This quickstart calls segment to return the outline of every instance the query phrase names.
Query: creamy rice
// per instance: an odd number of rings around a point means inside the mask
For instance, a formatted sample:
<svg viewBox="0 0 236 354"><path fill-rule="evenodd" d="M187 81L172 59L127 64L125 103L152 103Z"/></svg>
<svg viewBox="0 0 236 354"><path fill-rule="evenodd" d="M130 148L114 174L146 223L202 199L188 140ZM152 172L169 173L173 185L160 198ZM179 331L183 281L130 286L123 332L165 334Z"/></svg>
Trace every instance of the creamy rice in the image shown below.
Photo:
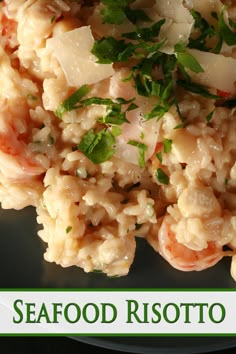
<svg viewBox="0 0 236 354"><path fill-rule="evenodd" d="M7 0L0 3L0 197L1 207L7 209L21 209L30 205L36 207L38 223L43 227L38 234L47 245L45 259L65 267L76 265L86 272L101 271L109 276L123 276L128 273L135 256L136 237L142 237L175 268L184 271L203 270L214 265L225 256L232 256L231 274L236 280L236 163L235 159L236 121L235 117L236 43L223 34L226 25L233 34L235 30L231 21L236 21L236 9L232 1L175 0L167 1L137 1L122 8L114 0L114 6L120 15L120 23L108 23L103 14L114 14L102 1L36 0ZM127 50L125 59L103 60L115 55L112 39L121 45L131 45L120 50ZM107 46L102 58L93 48L105 39ZM160 29L151 27L159 21ZM169 59L175 61L174 66L170 65ZM159 48L150 47L162 43ZM153 29L145 32L146 27ZM202 34L203 40L198 42Z"/></svg>

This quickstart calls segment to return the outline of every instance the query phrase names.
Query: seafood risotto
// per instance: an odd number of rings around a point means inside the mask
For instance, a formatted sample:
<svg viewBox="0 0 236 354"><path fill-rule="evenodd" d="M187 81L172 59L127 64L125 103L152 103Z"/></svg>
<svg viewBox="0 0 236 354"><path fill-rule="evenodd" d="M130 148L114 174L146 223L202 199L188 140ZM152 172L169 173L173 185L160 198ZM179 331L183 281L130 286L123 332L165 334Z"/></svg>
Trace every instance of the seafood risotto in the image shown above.
<svg viewBox="0 0 236 354"><path fill-rule="evenodd" d="M27 206L35 206L37 213L37 221L42 227L38 234L47 245L45 259L65 267L76 266L83 268L85 272L100 271L110 276L123 276L128 273L135 255L136 237L142 237L172 266L182 271L199 271L213 266L225 256L232 256L231 275L236 280L236 110L236 7L233 1L207 0L103 0L99 1L47 0L6 0L0 2L0 201L3 209L21 209Z"/></svg>

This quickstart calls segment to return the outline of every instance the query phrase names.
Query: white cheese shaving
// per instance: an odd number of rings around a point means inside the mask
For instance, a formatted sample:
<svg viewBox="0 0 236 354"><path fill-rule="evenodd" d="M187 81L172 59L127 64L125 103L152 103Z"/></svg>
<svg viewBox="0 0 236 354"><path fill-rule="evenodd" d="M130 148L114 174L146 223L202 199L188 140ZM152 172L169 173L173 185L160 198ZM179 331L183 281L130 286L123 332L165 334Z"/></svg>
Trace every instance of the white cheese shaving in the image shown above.
<svg viewBox="0 0 236 354"><path fill-rule="evenodd" d="M190 12L183 4L183 0L158 0L153 7L154 8L149 9L148 14L155 22L163 18L165 19L165 23L162 27L160 33L160 41L166 39L167 41L165 45L161 49L161 51L171 55L174 51L174 45L181 41L187 44L192 28L194 24L194 20Z"/></svg>
<svg viewBox="0 0 236 354"><path fill-rule="evenodd" d="M90 26L84 26L79 28L63 33L47 40L46 47L51 50L60 64L65 75L69 86L76 87L86 84L93 84L98 82L111 76L114 72L111 64L100 64L96 63L97 59L91 52L94 43L94 39L91 31Z"/></svg>
<svg viewBox="0 0 236 354"><path fill-rule="evenodd" d="M224 56L220 54L216 54L207 52L203 52L199 50L193 49L188 49L188 52L193 55L205 71L202 73L195 73L189 70L188 72L191 77L193 81L204 86L217 89L234 94L236 93L235 83L236 81L236 59Z"/></svg>

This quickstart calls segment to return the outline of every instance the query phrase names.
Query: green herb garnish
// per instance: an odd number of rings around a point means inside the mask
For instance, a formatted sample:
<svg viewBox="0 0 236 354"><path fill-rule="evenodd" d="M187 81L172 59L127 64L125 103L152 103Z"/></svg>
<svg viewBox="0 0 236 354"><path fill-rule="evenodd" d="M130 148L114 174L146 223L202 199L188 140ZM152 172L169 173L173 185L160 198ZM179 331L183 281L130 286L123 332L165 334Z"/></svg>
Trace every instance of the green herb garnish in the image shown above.
<svg viewBox="0 0 236 354"><path fill-rule="evenodd" d="M67 234L72 230L72 226L67 226L66 230L65 230Z"/></svg>
<svg viewBox="0 0 236 354"><path fill-rule="evenodd" d="M33 101L37 101L38 99L38 97L31 94L27 94L27 98Z"/></svg>
<svg viewBox="0 0 236 354"><path fill-rule="evenodd" d="M163 141L164 151L165 153L169 153L171 151L172 147L172 140L168 139L166 139Z"/></svg>
<svg viewBox="0 0 236 354"><path fill-rule="evenodd" d="M157 158L160 162L161 164L163 160L162 153L160 150L157 154L156 152L156 156Z"/></svg>
<svg viewBox="0 0 236 354"><path fill-rule="evenodd" d="M106 23L119 25L123 23L125 19L127 19L131 22L135 24L139 21L150 21L150 19L143 10L139 9L134 9L130 8L130 4L136 0L121 0L117 1L111 0L101 0L104 5L106 5L106 7L105 8L101 10L101 12L103 23Z"/></svg>
<svg viewBox="0 0 236 354"><path fill-rule="evenodd" d="M206 117L206 121L209 122L210 122L212 118L215 111L215 109L209 113Z"/></svg>
<svg viewBox="0 0 236 354"><path fill-rule="evenodd" d="M142 168L146 167L145 166L145 151L147 151L148 146L140 142L134 140L130 140L128 143L130 145L137 147L139 151L139 160L138 158L139 166Z"/></svg>
<svg viewBox="0 0 236 354"><path fill-rule="evenodd" d="M187 90L195 94L201 95L203 97L210 99L214 99L216 100L221 99L223 98L219 96L211 93L207 90L205 86L184 80L177 80L177 84Z"/></svg>
<svg viewBox="0 0 236 354"><path fill-rule="evenodd" d="M200 35L198 37L194 38L190 37L188 47L198 49L202 51L210 51L211 49L208 45L207 43L209 39L213 38L217 33L214 27L215 26L210 25L201 15L200 13L194 10L191 10L191 13L195 21L194 26L194 27L200 31Z"/></svg>
<svg viewBox="0 0 236 354"><path fill-rule="evenodd" d="M49 137L49 141L51 145L53 145L55 141L55 140L50 134Z"/></svg>
<svg viewBox="0 0 236 354"><path fill-rule="evenodd" d="M225 6L224 6L221 12L219 19L218 25L219 33L223 40L227 45L232 46L236 44L236 33L232 31L230 27L226 24L225 19L224 21ZM230 23L232 24L232 20Z"/></svg>
<svg viewBox="0 0 236 354"><path fill-rule="evenodd" d="M74 93L62 103L60 105L55 112L55 114L58 118L62 119L63 114L70 111L78 108L78 104L83 97L89 92L89 88L87 85L83 85Z"/></svg>
<svg viewBox="0 0 236 354"><path fill-rule="evenodd" d="M56 16L53 16L50 21L51 24L53 24L54 20L55 22Z"/></svg>
<svg viewBox="0 0 236 354"><path fill-rule="evenodd" d="M137 27L135 32L123 33L122 36L123 37L128 39L147 42L152 41L159 36L159 35L161 28L165 22L165 19L162 19L152 25L153 26L143 28L139 28Z"/></svg>
<svg viewBox="0 0 236 354"><path fill-rule="evenodd" d="M162 184L168 185L169 183L169 178L167 174L160 168L158 168L156 172L156 177L158 181Z"/></svg>
<svg viewBox="0 0 236 354"><path fill-rule="evenodd" d="M115 138L113 134L109 130L105 129L102 130L97 133L96 134L92 128L83 136L81 141L78 146L78 149L89 159L95 164L99 164L104 162L108 160L112 157L115 152L114 147L115 142Z"/></svg>
<svg viewBox="0 0 236 354"><path fill-rule="evenodd" d="M193 72L197 73L204 72L204 70L198 62L191 54L184 51L178 52L180 51L176 51L177 62L181 67L190 69Z"/></svg>

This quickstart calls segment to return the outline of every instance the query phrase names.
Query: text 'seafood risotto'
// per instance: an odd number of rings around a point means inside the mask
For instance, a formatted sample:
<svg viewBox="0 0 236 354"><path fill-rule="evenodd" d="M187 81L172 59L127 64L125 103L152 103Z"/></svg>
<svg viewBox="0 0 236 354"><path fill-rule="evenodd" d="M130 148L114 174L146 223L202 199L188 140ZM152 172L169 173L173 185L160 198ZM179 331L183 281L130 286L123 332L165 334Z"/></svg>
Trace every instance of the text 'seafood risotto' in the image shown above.
<svg viewBox="0 0 236 354"><path fill-rule="evenodd" d="M99 1L47 0L6 0L0 2L0 197L2 209L21 209L30 205L36 207L38 223L42 225L39 235L47 245L45 259L65 267L76 265L86 272L100 271L110 276L123 276L127 274L135 256L136 238L142 237L172 266L183 271L199 271L213 266L225 256L232 257L231 275L236 280L236 24L236 1L204 0L103 0Z"/></svg>

